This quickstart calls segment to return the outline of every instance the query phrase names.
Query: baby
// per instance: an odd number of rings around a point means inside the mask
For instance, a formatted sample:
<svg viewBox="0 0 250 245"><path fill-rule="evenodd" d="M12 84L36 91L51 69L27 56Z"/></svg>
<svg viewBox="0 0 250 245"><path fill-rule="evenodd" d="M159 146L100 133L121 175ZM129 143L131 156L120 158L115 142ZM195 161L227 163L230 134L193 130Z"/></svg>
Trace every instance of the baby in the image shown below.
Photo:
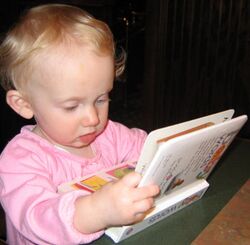
<svg viewBox="0 0 250 245"><path fill-rule="evenodd" d="M112 89L115 76L120 75L124 68L124 56L116 57L113 36L108 26L77 7L58 4L49 4L35 7L26 12L19 21L7 34L0 47L0 67L1 83L6 91L6 100L8 105L23 118L30 119L34 117L37 125L26 125L7 145L0 156L0 174L1 184L0 195L1 203L6 213L7 233L8 243L13 245L38 244L79 244L88 243L100 237L107 227L129 224L140 221L153 205L153 199L159 192L158 186L152 185L138 188L141 176L133 171L117 182L109 183L91 195L81 189L59 195L57 186L78 177L87 175L123 162L137 160L146 136L145 132L139 129L130 129L123 125L108 119L109 94Z"/></svg>

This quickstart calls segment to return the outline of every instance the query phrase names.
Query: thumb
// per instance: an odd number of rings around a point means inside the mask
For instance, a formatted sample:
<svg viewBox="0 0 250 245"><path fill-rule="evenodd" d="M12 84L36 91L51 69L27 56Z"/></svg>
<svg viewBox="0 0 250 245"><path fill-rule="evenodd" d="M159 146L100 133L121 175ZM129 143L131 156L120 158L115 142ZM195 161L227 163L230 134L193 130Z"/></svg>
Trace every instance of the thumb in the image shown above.
<svg viewBox="0 0 250 245"><path fill-rule="evenodd" d="M122 178L122 181L126 186L131 187L137 187L141 179L141 175L139 173L133 172L131 173L130 173L126 175Z"/></svg>

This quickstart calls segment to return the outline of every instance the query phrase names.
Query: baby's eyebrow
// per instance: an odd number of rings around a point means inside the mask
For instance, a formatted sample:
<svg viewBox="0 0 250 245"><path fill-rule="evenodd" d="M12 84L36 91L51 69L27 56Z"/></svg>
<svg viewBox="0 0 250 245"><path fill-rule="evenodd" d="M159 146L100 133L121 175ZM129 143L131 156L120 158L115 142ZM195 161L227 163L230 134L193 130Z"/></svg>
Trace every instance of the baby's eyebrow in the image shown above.
<svg viewBox="0 0 250 245"><path fill-rule="evenodd" d="M75 97L71 97L66 99L60 98L59 98L56 100L60 103L71 102L77 102L82 100L85 98Z"/></svg>
<svg viewBox="0 0 250 245"><path fill-rule="evenodd" d="M109 94L109 92L105 92L107 93L100 94L98 97L98 98L104 96L108 96Z"/></svg>
<svg viewBox="0 0 250 245"><path fill-rule="evenodd" d="M58 104L73 103L78 102L76 103L81 102L83 102L87 100L88 98L81 97L77 96L73 97L71 97L66 99L60 98L58 98L57 102ZM99 95L97 95L95 99L97 99L101 97L105 96L109 97L109 93L111 92L105 92Z"/></svg>

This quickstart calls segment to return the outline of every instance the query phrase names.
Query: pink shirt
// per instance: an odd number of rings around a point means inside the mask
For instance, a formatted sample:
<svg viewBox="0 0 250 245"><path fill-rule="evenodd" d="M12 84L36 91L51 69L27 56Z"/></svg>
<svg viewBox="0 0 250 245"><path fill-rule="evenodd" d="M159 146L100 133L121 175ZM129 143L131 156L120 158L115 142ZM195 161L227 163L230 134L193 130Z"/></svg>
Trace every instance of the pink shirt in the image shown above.
<svg viewBox="0 0 250 245"><path fill-rule="evenodd" d="M100 237L103 233L103 231L91 234L83 234L77 231L73 226L74 204L77 197L88 194L84 191L78 190L62 194L57 193L57 186L78 177L90 174L94 172L129 160L133 161L137 160L146 136L145 132L139 129L129 129L121 124L109 121L106 129L91 145L96 154L95 158L89 159L84 159L78 156L73 155L53 145L44 139L31 132L32 126L26 126L22 128L20 133L10 141L2 153L0 159L0 180L1 178L0 193L1 203L6 213L7 232L8 242L10 245L45 244L75 244L88 243Z"/></svg>

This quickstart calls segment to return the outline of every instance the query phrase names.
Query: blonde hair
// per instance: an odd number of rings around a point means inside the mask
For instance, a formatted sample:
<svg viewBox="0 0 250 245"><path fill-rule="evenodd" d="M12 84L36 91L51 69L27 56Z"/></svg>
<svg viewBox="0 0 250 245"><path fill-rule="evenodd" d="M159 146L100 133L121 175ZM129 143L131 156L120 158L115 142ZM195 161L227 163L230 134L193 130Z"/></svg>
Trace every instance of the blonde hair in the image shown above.
<svg viewBox="0 0 250 245"><path fill-rule="evenodd" d="M7 34L0 47L0 69L1 85L6 90L15 89L20 86L21 86L27 75L32 68L32 58L37 55L39 51L57 44L74 41L93 46L95 52L101 55L110 55L114 57L115 63L115 75L118 76L122 73L124 69L126 56L124 51L119 57L116 57L113 35L107 24L95 18L85 11L77 7L61 4L48 4L32 8L23 15L20 20Z"/></svg>

